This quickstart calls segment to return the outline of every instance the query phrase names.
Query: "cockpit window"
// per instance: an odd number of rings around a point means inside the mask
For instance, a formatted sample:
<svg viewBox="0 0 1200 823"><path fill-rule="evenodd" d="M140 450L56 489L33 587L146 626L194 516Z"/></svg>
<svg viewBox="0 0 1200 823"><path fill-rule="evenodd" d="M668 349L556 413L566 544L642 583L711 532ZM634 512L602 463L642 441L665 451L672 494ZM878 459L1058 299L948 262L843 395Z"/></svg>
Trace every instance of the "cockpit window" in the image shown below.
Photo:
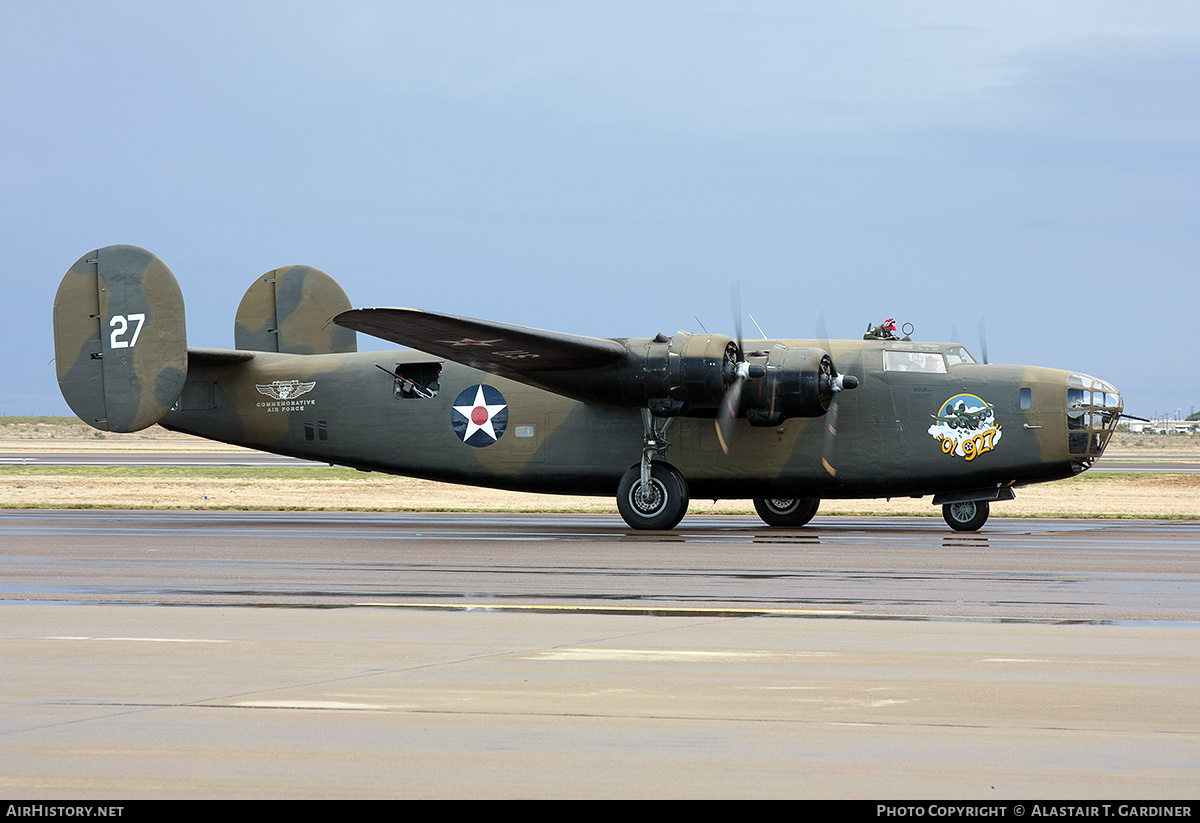
<svg viewBox="0 0 1200 823"><path fill-rule="evenodd" d="M946 348L945 357L951 366L963 364L976 364L977 362L969 353L966 349L960 346Z"/></svg>
<svg viewBox="0 0 1200 823"><path fill-rule="evenodd" d="M946 361L941 353L933 352L898 351L884 350L884 365L885 371L894 372L910 372L943 374L947 373Z"/></svg>

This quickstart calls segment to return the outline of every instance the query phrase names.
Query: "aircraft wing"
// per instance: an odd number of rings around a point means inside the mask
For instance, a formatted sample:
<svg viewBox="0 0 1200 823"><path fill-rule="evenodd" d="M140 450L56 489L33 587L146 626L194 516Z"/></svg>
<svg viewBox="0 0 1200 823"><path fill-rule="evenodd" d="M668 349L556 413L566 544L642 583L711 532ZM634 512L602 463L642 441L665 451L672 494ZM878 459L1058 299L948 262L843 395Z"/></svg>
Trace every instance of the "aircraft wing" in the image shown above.
<svg viewBox="0 0 1200 823"><path fill-rule="evenodd" d="M406 308L365 308L342 312L332 319L336 324L484 371L528 382L527 373L583 369L618 363L627 355L627 349L614 340L569 334Z"/></svg>

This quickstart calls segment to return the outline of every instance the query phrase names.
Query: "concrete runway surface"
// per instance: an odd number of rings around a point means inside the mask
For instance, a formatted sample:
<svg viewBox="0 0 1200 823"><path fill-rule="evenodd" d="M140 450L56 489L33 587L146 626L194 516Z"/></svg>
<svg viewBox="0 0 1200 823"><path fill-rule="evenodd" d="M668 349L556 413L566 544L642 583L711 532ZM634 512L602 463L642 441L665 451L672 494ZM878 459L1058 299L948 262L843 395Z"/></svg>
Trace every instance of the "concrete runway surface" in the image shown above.
<svg viewBox="0 0 1200 823"><path fill-rule="evenodd" d="M269 797L596 797L1195 798L1200 773L1200 524L997 519L978 535L957 535L930 518L819 518L803 530L773 530L748 517L691 517L671 534L630 533L616 516L0 511L0 636L4 674L0 713L0 795L12 798Z"/></svg>

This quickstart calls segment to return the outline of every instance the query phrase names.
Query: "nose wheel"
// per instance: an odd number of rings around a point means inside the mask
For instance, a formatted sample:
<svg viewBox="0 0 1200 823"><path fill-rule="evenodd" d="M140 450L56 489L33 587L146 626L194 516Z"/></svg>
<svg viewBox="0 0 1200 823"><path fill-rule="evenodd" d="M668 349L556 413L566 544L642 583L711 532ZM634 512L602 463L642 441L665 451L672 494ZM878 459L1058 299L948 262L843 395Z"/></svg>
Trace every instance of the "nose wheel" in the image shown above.
<svg viewBox="0 0 1200 823"><path fill-rule="evenodd" d="M956 531L978 531L988 519L990 508L987 501L964 501L943 504L943 516L947 524Z"/></svg>
<svg viewBox="0 0 1200 823"><path fill-rule="evenodd" d="M643 471L640 465L633 466L623 476L618 487L617 500L618 509L625 522L632 528L642 530L668 530L673 528L682 520L689 503L687 485L681 474L673 467L661 461L654 461L649 468L649 482L643 485Z"/></svg>

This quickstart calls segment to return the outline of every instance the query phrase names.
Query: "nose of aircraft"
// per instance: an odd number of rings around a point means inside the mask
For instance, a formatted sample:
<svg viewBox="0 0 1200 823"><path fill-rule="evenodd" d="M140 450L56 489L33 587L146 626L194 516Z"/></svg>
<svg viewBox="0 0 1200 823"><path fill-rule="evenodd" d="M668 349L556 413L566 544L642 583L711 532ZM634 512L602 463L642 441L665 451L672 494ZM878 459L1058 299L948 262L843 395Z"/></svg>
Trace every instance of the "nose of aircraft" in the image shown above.
<svg viewBox="0 0 1200 823"><path fill-rule="evenodd" d="M1078 458L1084 469L1101 455L1117 425L1123 408L1120 392L1113 386L1105 381L1078 373L1070 373L1067 379L1067 413L1068 449L1073 458Z"/></svg>

